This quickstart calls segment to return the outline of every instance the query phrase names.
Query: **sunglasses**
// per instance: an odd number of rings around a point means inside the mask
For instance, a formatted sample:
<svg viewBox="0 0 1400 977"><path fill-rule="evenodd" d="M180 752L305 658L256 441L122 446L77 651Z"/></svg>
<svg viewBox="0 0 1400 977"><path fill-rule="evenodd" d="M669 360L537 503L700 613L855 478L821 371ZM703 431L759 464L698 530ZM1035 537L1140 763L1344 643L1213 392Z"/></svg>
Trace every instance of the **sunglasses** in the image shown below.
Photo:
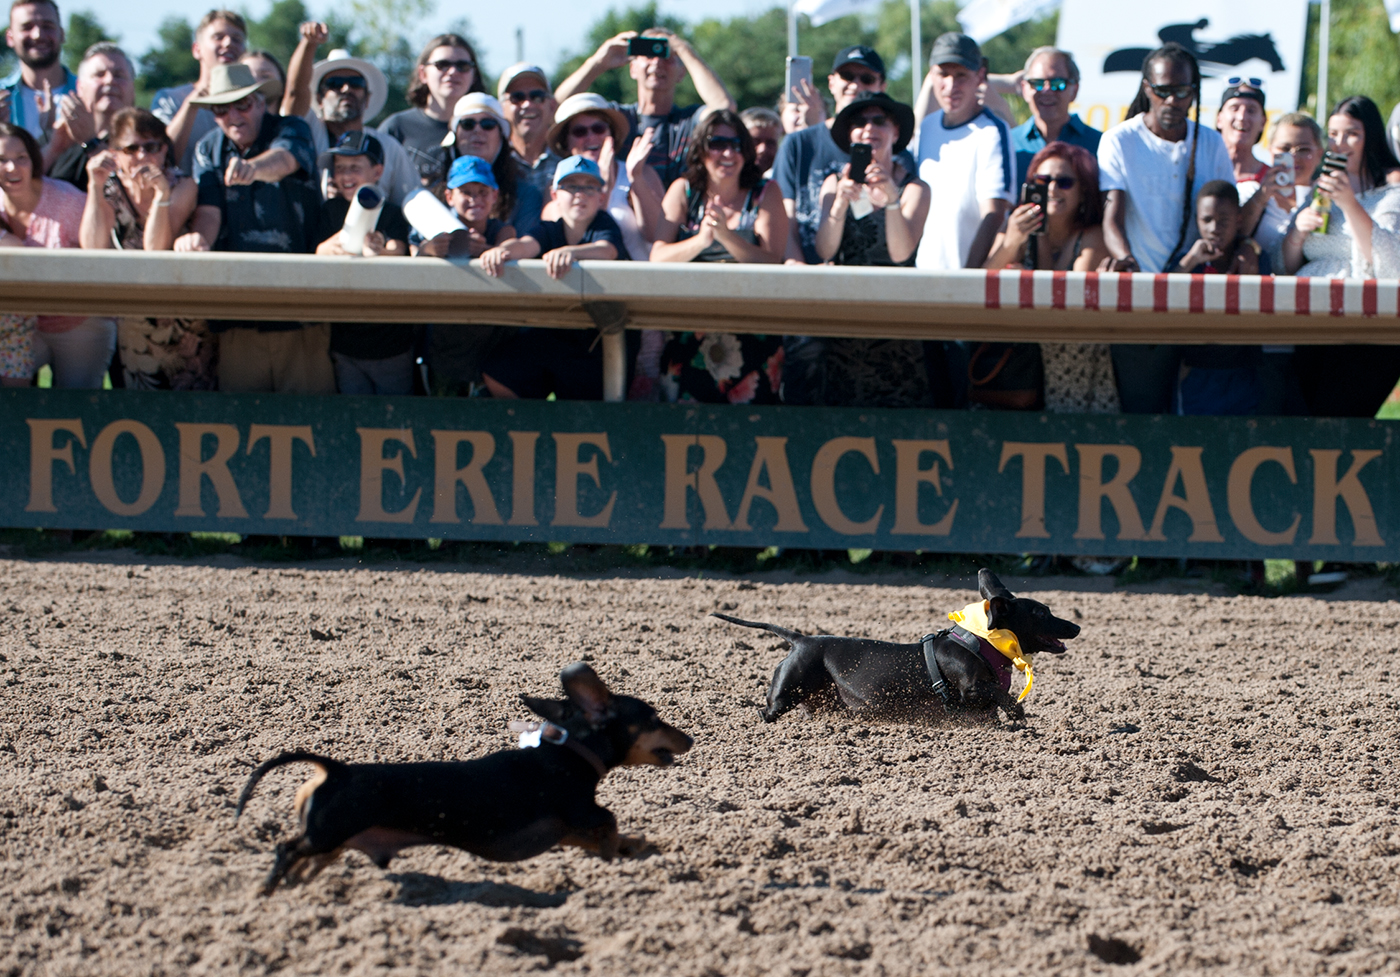
<svg viewBox="0 0 1400 977"><path fill-rule="evenodd" d="M255 103L255 95L249 95L233 103L209 106L211 113L217 117L222 117L232 112L243 114L249 112Z"/></svg>
<svg viewBox="0 0 1400 977"><path fill-rule="evenodd" d="M880 114L871 114L862 116L857 123L855 128L861 128L868 126L884 127L890 123L889 117L882 113Z"/></svg>
<svg viewBox="0 0 1400 977"><path fill-rule="evenodd" d="M1076 177L1066 176L1053 177L1046 175L1036 175L1032 177L1035 182L1048 186L1052 184L1062 190L1068 190L1073 189L1077 183Z"/></svg>
<svg viewBox="0 0 1400 977"><path fill-rule="evenodd" d="M742 140L738 137L710 136L707 142L707 150L712 153L721 154L727 149L738 153L742 153Z"/></svg>
<svg viewBox="0 0 1400 977"><path fill-rule="evenodd" d="M154 155L165 148L166 144L158 140L150 140L117 147L117 151L128 156L135 156L140 153L147 155Z"/></svg>
<svg viewBox="0 0 1400 977"><path fill-rule="evenodd" d="M1227 87L1236 87L1243 86L1258 89L1262 89L1264 82L1261 78L1254 77L1232 76L1226 79L1226 83Z"/></svg>
<svg viewBox="0 0 1400 977"><path fill-rule="evenodd" d="M549 98L549 93L541 89L534 89L527 91L518 91L508 93L508 98L510 102L516 105L524 105L527 101L542 104Z"/></svg>
<svg viewBox="0 0 1400 977"><path fill-rule="evenodd" d="M1054 92L1064 92L1067 88L1070 81L1066 78L1056 77L1054 78L1028 78L1024 81L1034 92L1041 92L1047 90Z"/></svg>
<svg viewBox="0 0 1400 977"><path fill-rule="evenodd" d="M474 62L470 60L438 60L426 63L435 69L440 73L445 73L450 70L454 69L460 73L464 73L477 67Z"/></svg>
<svg viewBox="0 0 1400 977"><path fill-rule="evenodd" d="M584 138L591 134L596 135L604 135L611 132L611 127L607 124L601 121L597 121L590 124L578 124L571 127L568 133L574 138Z"/></svg>
<svg viewBox="0 0 1400 977"><path fill-rule="evenodd" d="M859 83L868 87L876 85L880 79L877 75L867 72L858 72L839 69L837 73L842 80L848 83Z"/></svg>
<svg viewBox="0 0 1400 977"><path fill-rule="evenodd" d="M323 78L318 87L321 93L331 90L339 91L348 88L354 90L363 90L367 89L367 83L363 76L356 74L348 74L344 75L337 75Z"/></svg>
<svg viewBox="0 0 1400 977"><path fill-rule="evenodd" d="M496 119L489 117L479 119L473 118L466 118L459 121L456 130L470 132L474 130L479 126L483 131L492 131L498 129L500 124Z"/></svg>
<svg viewBox="0 0 1400 977"><path fill-rule="evenodd" d="M1171 86L1167 85L1148 85L1149 89L1159 98L1164 100L1173 99L1182 100L1191 98L1194 92L1194 87L1190 85Z"/></svg>

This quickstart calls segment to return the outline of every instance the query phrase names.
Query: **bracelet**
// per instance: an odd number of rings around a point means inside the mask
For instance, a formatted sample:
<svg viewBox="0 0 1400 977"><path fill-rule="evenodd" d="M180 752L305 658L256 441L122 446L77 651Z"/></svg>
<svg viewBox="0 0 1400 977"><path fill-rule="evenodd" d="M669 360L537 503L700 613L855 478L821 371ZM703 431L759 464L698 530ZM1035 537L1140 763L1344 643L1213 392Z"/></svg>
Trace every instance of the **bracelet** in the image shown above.
<svg viewBox="0 0 1400 977"><path fill-rule="evenodd" d="M158 201L154 202L152 206L155 208L167 208L171 206L172 200L165 200L163 201Z"/></svg>
<svg viewBox="0 0 1400 977"><path fill-rule="evenodd" d="M896 201L892 203L885 206L884 209L886 211L891 211L900 209L902 205L901 201Z"/></svg>

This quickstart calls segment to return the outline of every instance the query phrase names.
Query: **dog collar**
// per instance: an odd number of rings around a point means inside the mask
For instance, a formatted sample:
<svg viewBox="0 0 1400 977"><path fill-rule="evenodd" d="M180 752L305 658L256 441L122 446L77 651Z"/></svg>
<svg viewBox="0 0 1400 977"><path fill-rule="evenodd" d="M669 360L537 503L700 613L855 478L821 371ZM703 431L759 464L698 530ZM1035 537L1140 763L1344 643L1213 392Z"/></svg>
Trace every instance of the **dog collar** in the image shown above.
<svg viewBox="0 0 1400 977"><path fill-rule="evenodd" d="M990 629L988 620L989 600L969 604L960 611L949 612L948 618L968 632L984 640L1004 656L1011 660L1012 664L1025 675L1026 685L1018 697L1018 703L1029 694L1033 685L1033 671L1028 657L1023 653L1016 635L1008 629Z"/></svg>
<svg viewBox="0 0 1400 977"><path fill-rule="evenodd" d="M509 729L520 733L518 746L523 749L536 748L545 743L565 747L590 764L601 780L609 770L595 752L571 738L568 730L551 722L537 723L533 722L511 721L508 725Z"/></svg>

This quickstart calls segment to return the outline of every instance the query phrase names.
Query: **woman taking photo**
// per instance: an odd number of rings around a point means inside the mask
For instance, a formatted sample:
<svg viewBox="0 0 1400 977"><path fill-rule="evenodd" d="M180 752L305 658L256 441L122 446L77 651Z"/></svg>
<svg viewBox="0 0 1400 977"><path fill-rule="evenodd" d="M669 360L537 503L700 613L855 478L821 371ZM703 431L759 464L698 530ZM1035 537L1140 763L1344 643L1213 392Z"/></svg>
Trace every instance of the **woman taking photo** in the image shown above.
<svg viewBox="0 0 1400 977"><path fill-rule="evenodd" d="M998 235L984 267L991 269L1032 267L1027 258L1034 247L1034 269L1094 271L1108 254L1102 233L1103 201L1096 159L1086 149L1058 141L1046 145L1029 163L1027 180L1046 187L1046 208L1030 203L1018 205L1009 215L1006 230ZM1115 413L1120 407L1108 344L1040 343L1040 352L1044 367L1044 402L1046 411L1064 413Z"/></svg>
<svg viewBox="0 0 1400 977"><path fill-rule="evenodd" d="M761 177L751 136L736 112L716 109L697 123L686 158L686 173L668 188L651 254L651 261L782 263L788 235L788 220L778 185ZM666 399L716 403L777 403L781 384L783 353L781 336L682 333L666 344L661 363L661 387Z"/></svg>

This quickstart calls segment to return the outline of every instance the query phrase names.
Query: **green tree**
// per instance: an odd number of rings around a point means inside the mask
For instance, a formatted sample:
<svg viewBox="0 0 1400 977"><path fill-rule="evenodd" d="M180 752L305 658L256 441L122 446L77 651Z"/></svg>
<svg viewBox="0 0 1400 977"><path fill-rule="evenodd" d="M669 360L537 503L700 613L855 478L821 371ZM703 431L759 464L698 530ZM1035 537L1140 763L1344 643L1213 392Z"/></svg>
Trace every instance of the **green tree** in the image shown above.
<svg viewBox="0 0 1400 977"><path fill-rule="evenodd" d="M106 41L114 42L119 40L119 36L110 33L91 11L75 11L69 16L62 56L63 61L72 71L76 69L85 51L94 44Z"/></svg>
<svg viewBox="0 0 1400 977"><path fill-rule="evenodd" d="M1325 114L1343 98L1354 94L1365 94L1377 103L1384 119L1400 98L1400 37L1391 32L1384 8L1377 0L1332 0L1331 50L1329 59L1328 106L1316 107L1320 6L1309 6L1302 85L1298 103L1325 123Z"/></svg>
<svg viewBox="0 0 1400 977"><path fill-rule="evenodd" d="M149 105L150 96L159 89L184 84L195 80L199 73L199 66L192 53L194 30L189 21L176 15L165 19L158 29L158 43L138 59L138 104Z"/></svg>
<svg viewBox="0 0 1400 977"><path fill-rule="evenodd" d="M300 38L299 28L302 23L312 18L302 0L275 0L266 16L259 20L247 18L249 48L264 50L272 54L285 68Z"/></svg>

